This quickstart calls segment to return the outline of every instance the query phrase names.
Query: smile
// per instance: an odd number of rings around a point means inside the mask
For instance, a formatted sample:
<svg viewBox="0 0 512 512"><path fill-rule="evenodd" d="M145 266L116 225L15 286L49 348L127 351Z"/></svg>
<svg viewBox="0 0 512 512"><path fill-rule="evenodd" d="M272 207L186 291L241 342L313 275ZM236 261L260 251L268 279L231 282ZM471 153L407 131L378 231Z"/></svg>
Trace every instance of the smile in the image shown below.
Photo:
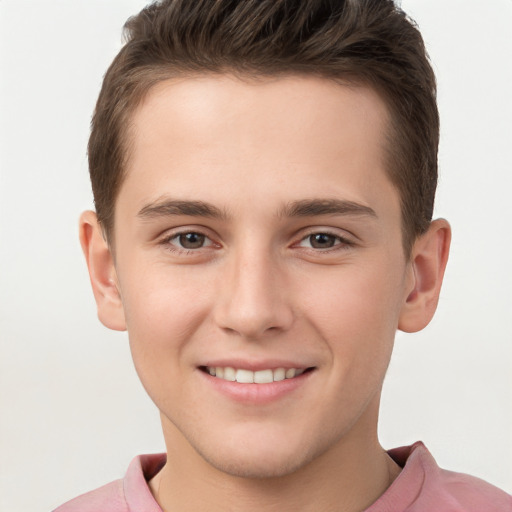
<svg viewBox="0 0 512 512"><path fill-rule="evenodd" d="M208 372L211 376L231 382L246 383L264 384L281 381L288 379L292 379L301 375L306 371L311 369L282 368L272 369L266 369L255 371L244 369L236 369L232 367L211 367L207 366L202 368L204 372Z"/></svg>

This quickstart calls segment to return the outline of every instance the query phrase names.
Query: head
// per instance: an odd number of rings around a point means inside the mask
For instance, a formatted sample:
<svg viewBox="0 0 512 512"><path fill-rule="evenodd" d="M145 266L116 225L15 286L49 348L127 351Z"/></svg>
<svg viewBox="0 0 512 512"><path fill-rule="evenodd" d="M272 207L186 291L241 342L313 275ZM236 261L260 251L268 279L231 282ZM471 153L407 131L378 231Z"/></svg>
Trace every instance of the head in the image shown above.
<svg viewBox="0 0 512 512"><path fill-rule="evenodd" d="M236 476L283 476L324 458L357 458L375 446L379 397L397 329L416 332L429 322L435 310L448 252L449 228L444 221L431 221L436 172L437 122L434 79L418 32L401 11L388 1L177 1L153 4L127 24L128 41L108 71L94 117L90 146L91 173L98 218L91 211L82 217L81 237L102 322L112 329L128 329L135 366L146 389L160 409L169 450L196 469L204 464ZM263 379L263 383L242 383L238 379Z"/></svg>
<svg viewBox="0 0 512 512"><path fill-rule="evenodd" d="M404 251L408 254L416 237L425 232L432 217L437 178L437 155L439 131L435 78L427 58L422 38L416 27L392 0L301 1L269 0L252 0L241 2L211 0L155 2L128 21L125 27L126 43L107 71L94 115L89 146L89 165L97 215L109 242L115 221L115 201L124 180L131 147L130 128L133 113L156 84L167 79L205 74L232 74L244 77L275 77L287 75L317 76L342 83L369 87L377 92L388 108L389 116L386 132L386 173L400 195Z"/></svg>

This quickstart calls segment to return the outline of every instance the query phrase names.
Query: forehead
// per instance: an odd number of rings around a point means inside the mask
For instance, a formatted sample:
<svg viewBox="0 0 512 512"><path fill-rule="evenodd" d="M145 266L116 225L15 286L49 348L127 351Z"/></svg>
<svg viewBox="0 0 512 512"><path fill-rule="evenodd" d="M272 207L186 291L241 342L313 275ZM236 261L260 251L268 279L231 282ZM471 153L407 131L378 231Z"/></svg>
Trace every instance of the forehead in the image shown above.
<svg viewBox="0 0 512 512"><path fill-rule="evenodd" d="M266 131L268 139L279 137L307 138L318 137L326 140L329 131L336 137L356 137L363 130L368 132L368 139L373 138L380 143L388 122L388 112L386 106L377 93L370 88L360 85L351 85L320 77L291 75L280 77L237 77L230 75L202 75L171 79L160 82L151 88L133 115L132 120L131 142L137 147L138 143L147 143L149 136L165 135L161 129L168 120L167 131L174 126L174 135L200 138L206 144L231 127L231 136L243 125L244 132L238 132L242 137L250 124L253 133ZM345 123L345 118L350 118L350 123Z"/></svg>
<svg viewBox="0 0 512 512"><path fill-rule="evenodd" d="M281 199L302 200L307 188L312 195L323 197L342 196L346 199L367 202L387 189L396 195L384 171L384 148L388 117L387 107L376 92L366 87L341 85L331 80L315 77L296 76L242 79L227 75L203 75L161 82L152 88L133 116L129 135L130 151L125 182L121 188L120 199L129 189L131 202L135 201L139 208L170 191L186 199L195 199L198 194L204 201L232 203L246 192L251 197L268 197L282 195Z"/></svg>

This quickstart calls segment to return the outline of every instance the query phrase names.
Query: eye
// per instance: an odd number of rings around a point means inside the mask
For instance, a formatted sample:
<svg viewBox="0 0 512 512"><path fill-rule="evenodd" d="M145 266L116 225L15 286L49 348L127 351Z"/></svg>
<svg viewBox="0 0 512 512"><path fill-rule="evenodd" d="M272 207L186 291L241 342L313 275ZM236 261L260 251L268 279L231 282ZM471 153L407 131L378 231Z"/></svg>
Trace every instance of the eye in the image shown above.
<svg viewBox="0 0 512 512"><path fill-rule="evenodd" d="M337 242L337 238L333 235L325 233L316 233L308 237L309 242L313 248L330 248L334 246Z"/></svg>
<svg viewBox="0 0 512 512"><path fill-rule="evenodd" d="M337 235L325 232L317 232L309 235L302 239L299 246L308 248L319 249L330 249L336 246L348 246L352 244L349 241Z"/></svg>
<svg viewBox="0 0 512 512"><path fill-rule="evenodd" d="M206 239L205 235L199 233L191 232L190 233L178 234L175 238L183 248L188 249L197 249L203 247L205 244Z"/></svg>
<svg viewBox="0 0 512 512"><path fill-rule="evenodd" d="M212 246L213 242L203 233L192 231L188 231L186 232L176 233L163 240L162 243L170 246L174 251L187 250L187 251L200 249L206 247Z"/></svg>

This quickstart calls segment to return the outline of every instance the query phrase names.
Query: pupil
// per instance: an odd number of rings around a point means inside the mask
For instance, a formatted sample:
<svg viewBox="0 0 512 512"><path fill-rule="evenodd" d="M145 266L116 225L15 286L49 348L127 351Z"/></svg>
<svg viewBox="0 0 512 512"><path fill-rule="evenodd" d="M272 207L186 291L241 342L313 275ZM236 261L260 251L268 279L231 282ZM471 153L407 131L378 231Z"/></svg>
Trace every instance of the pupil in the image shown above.
<svg viewBox="0 0 512 512"><path fill-rule="evenodd" d="M322 233L318 233L320 234L311 235L310 240L312 247L317 248L329 248L334 246L335 242L334 236L328 234Z"/></svg>
<svg viewBox="0 0 512 512"><path fill-rule="evenodd" d="M202 247L204 243L205 236L198 233L188 233L180 235L179 240L182 247L189 249L194 249Z"/></svg>

